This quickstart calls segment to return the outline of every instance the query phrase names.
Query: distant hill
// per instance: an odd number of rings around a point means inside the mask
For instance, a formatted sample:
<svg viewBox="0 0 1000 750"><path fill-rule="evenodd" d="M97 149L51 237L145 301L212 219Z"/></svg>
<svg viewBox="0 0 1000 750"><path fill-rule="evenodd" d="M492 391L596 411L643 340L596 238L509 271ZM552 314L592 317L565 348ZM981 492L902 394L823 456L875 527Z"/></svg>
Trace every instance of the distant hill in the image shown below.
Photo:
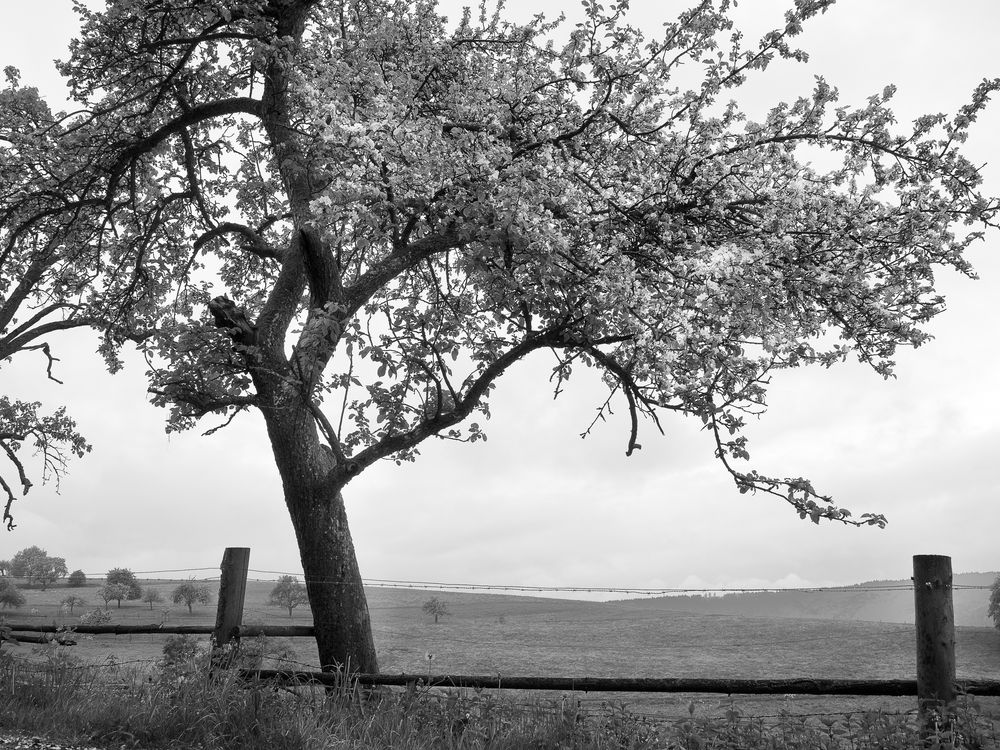
<svg viewBox="0 0 1000 750"><path fill-rule="evenodd" d="M914 622L914 603L910 580L891 581L871 581L840 589L814 592L734 593L718 596L670 596L633 600L619 603L639 610L766 617L909 623ZM973 586L985 588L956 588L953 593L956 626L990 627L993 623L987 616L989 588L998 576L996 572L955 574L954 581L955 586ZM900 587L895 590L878 591L874 589Z"/></svg>

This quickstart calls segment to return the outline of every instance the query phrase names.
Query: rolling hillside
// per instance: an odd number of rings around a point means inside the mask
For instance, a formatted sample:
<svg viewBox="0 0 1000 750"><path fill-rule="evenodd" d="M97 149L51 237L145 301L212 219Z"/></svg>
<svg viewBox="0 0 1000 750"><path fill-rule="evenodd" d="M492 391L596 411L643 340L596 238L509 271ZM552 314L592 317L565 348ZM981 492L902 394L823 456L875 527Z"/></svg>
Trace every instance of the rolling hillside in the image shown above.
<svg viewBox="0 0 1000 750"><path fill-rule="evenodd" d="M719 596L671 596L650 598L617 603L643 611L683 612L705 614L720 614L758 617L796 618L897 623L910 623L914 621L913 597L910 580L871 581L836 590L808 592L738 593ZM956 625L988 628L992 623L987 616L989 589L998 574L994 572L956 574L955 579L954 602Z"/></svg>

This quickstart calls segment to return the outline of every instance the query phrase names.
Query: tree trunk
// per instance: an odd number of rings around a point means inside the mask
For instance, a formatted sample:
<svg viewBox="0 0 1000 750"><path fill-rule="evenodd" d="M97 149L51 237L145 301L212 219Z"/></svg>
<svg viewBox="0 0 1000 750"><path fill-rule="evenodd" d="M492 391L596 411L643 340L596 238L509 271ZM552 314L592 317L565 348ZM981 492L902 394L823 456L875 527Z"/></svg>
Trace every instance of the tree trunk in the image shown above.
<svg viewBox="0 0 1000 750"><path fill-rule="evenodd" d="M352 672L375 673L378 668L366 597L348 523L340 485L332 478L336 468L336 461L330 448L320 442L312 415L300 406L277 400L280 406L262 408L274 457L282 479L284 495L298 543L309 603L313 617L320 664L324 670L343 668Z"/></svg>
<svg viewBox="0 0 1000 750"><path fill-rule="evenodd" d="M327 488L326 497L316 498L307 503L286 488L286 497L296 533L315 630L320 662L324 670L340 667L352 672L378 672L378 667L366 598L347 520L342 494L336 488Z"/></svg>

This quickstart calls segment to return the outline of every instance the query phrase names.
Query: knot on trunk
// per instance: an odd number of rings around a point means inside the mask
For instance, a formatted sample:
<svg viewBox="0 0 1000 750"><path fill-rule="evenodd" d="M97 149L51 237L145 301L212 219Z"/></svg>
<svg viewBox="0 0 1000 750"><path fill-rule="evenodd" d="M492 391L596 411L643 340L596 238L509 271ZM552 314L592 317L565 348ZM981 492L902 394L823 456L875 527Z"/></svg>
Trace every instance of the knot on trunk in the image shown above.
<svg viewBox="0 0 1000 750"><path fill-rule="evenodd" d="M245 346L254 346L257 342L257 327L250 322L244 310L236 306L234 302L225 296L220 296L211 300L208 304L208 308L212 315L216 326L225 330L235 343Z"/></svg>

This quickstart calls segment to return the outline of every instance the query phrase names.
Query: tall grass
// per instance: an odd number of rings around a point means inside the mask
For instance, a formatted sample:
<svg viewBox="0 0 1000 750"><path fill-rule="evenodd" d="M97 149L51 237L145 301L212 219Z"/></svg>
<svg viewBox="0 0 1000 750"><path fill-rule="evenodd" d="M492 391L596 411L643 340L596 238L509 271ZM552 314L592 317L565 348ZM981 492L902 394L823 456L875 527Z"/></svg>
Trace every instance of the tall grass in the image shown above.
<svg viewBox="0 0 1000 750"><path fill-rule="evenodd" d="M34 648L31 659L13 655L6 645L0 652L0 734L9 731L46 735L52 740L144 748L185 748L267 750L478 748L504 749L673 748L680 750L876 750L908 750L920 744L913 715L871 713L805 717L783 714L769 720L744 714L735 702L722 718L700 718L693 702L689 718L665 720L631 714L621 706L607 705L600 712L582 713L572 695L555 701L475 691L365 691L347 680L328 690L242 682L230 671L209 676L207 654L178 640L165 649L166 657L161 663L84 665L65 648L53 645ZM965 701L950 733L938 732L939 747L1000 748L996 725L978 711L974 701Z"/></svg>

